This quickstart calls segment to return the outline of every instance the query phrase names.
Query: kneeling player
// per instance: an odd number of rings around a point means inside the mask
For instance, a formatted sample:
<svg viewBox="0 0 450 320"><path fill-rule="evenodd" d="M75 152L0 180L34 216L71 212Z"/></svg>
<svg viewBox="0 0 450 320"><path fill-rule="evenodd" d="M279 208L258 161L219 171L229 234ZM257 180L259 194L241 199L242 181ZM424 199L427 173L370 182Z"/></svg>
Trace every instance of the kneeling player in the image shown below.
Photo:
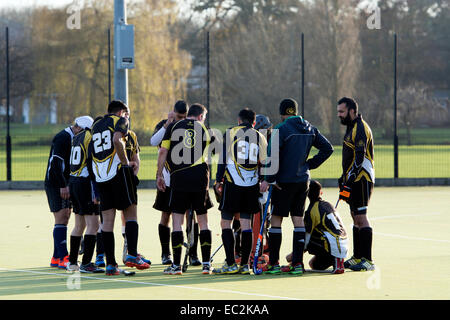
<svg viewBox="0 0 450 320"><path fill-rule="evenodd" d="M317 181L311 180L308 196L310 203L304 217L306 233L305 240L305 250L314 256L309 262L310 267L314 270L324 270L332 266L333 268L332 274L339 274L344 273L344 259L347 253L347 235L340 218L338 214L330 203L321 198L322 193L321 184ZM289 254L286 258L290 263L292 259L292 254ZM283 266L282 271L290 269Z"/></svg>

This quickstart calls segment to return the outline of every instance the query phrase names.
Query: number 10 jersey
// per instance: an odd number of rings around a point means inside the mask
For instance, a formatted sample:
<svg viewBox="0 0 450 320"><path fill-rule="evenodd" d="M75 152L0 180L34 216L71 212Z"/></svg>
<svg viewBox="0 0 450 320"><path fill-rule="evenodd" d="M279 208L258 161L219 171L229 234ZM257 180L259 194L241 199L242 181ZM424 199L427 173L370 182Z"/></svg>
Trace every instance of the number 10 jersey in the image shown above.
<svg viewBox="0 0 450 320"><path fill-rule="evenodd" d="M110 180L115 177L116 174L121 165L120 160L113 145L113 137L115 132L120 132L125 136L128 132L128 122L125 118L117 116L113 114L108 114L101 119L94 123L92 130L92 137L90 146L90 150L92 157L92 169L96 178L96 182L105 182Z"/></svg>

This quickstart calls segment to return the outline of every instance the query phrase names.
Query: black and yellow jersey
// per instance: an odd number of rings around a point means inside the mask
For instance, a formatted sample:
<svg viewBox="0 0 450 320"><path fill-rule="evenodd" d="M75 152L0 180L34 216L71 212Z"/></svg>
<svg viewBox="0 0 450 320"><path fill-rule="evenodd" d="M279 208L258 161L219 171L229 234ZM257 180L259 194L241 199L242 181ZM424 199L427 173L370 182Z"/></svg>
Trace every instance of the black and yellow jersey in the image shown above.
<svg viewBox="0 0 450 320"><path fill-rule="evenodd" d="M92 157L92 170L95 176L97 182L103 182L108 181L114 177L121 165L120 160L116 152L113 141L114 132L119 132L126 136L128 132L128 120L122 117L117 116L113 114L108 114L94 123L92 129L92 137L90 146L90 150Z"/></svg>
<svg viewBox="0 0 450 320"><path fill-rule="evenodd" d="M222 178L231 183L241 186L253 186L259 182L259 169L262 162L266 159L267 145L267 141L263 135L253 128L251 124L246 123L228 129L224 136L222 158L218 166L216 181L222 181Z"/></svg>
<svg viewBox="0 0 450 320"><path fill-rule="evenodd" d="M125 141L125 142L127 157L130 160L132 160L134 156L140 152L140 147L138 142L137 137L134 131L129 130L127 135L124 137Z"/></svg>
<svg viewBox="0 0 450 320"><path fill-rule="evenodd" d="M90 130L86 129L75 135L72 140L72 144L70 160L70 176L77 177L89 177L88 166L89 150L89 146L92 136Z"/></svg>
<svg viewBox="0 0 450 320"><path fill-rule="evenodd" d="M370 182L375 182L374 159L374 154L373 137L371 129L363 119L360 113L357 118L349 125L347 127L346 133L344 137L342 155L342 162L344 183L357 181L364 177Z"/></svg>
<svg viewBox="0 0 450 320"><path fill-rule="evenodd" d="M323 248L333 256L340 258L345 258L348 250L348 243L347 234L343 226L342 220L331 204L321 199L320 198L317 202L311 203L305 213L304 220L306 233L311 234L310 242Z"/></svg>
<svg viewBox="0 0 450 320"><path fill-rule="evenodd" d="M209 184L209 167L207 163L209 146L211 139L208 131L204 124L198 121L190 119L185 119L177 122L172 122L167 128L162 142L160 147L168 150L167 163L164 167L170 171L170 187L175 190L184 191L202 191L208 188Z"/></svg>

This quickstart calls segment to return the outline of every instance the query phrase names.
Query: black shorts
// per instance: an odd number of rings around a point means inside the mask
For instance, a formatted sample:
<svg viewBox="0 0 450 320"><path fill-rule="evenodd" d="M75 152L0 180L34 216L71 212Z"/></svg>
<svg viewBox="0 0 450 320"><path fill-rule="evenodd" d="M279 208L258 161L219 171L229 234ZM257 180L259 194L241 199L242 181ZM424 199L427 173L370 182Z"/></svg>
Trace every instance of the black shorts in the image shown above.
<svg viewBox="0 0 450 320"><path fill-rule="evenodd" d="M73 206L73 213L81 215L92 215L97 214L98 216L98 211L92 200L94 196L91 183L90 178L78 177L71 177L69 183L71 201Z"/></svg>
<svg viewBox="0 0 450 320"><path fill-rule="evenodd" d="M308 194L309 188L309 180L308 182L298 183L281 183L277 184L281 187L281 190L274 186L272 192L271 203L273 208L272 211L272 215L284 217L293 216L298 216L302 217L304 215L305 207L305 202Z"/></svg>
<svg viewBox="0 0 450 320"><path fill-rule="evenodd" d="M153 208L162 212L165 212L170 213L171 211L169 204L171 189L170 187L166 186L166 190L163 192L158 189L157 192L155 202L153 206Z"/></svg>
<svg viewBox="0 0 450 320"><path fill-rule="evenodd" d="M365 214L367 213L367 208L373 191L374 183L367 181L363 176L359 181L355 181L351 187L350 198L348 202L351 210L354 214L354 215Z"/></svg>
<svg viewBox="0 0 450 320"><path fill-rule="evenodd" d="M334 264L335 258L329 253L321 246L317 244L313 241L308 242L308 247L307 249L308 253L309 253L314 256L312 264L312 268L315 270L324 270L328 268Z"/></svg>
<svg viewBox="0 0 450 320"><path fill-rule="evenodd" d="M101 206L101 210L104 211L111 209L124 210L133 204L137 204L137 195L136 180L134 176L133 169L130 167L122 167L117 172L117 174L110 180L105 182L97 183L98 192L100 197Z"/></svg>
<svg viewBox="0 0 450 320"><path fill-rule="evenodd" d="M246 187L227 182L224 183L222 199L218 209L221 211L225 211L231 213L245 213L252 214L256 213L260 211L260 207L259 198L261 195L259 191L259 184L252 186Z"/></svg>
<svg viewBox="0 0 450 320"><path fill-rule="evenodd" d="M66 200L61 198L60 193L60 188L56 188L51 186L45 185L45 191L46 193L49 206L51 212L55 213L63 209L69 208L70 209L72 207L70 199Z"/></svg>
<svg viewBox="0 0 450 320"><path fill-rule="evenodd" d="M172 188L170 193L170 197L169 202L170 211L175 213L184 214L187 210L192 208L198 216L199 215L206 214L208 209L212 208L213 206L209 196L209 191L207 190L196 192L177 191Z"/></svg>

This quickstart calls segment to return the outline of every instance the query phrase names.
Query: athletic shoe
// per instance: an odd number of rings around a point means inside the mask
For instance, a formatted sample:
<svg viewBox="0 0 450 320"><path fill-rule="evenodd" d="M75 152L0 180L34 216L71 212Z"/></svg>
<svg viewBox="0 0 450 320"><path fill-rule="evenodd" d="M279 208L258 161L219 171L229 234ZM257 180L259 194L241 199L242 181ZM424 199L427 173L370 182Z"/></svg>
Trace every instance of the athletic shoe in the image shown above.
<svg viewBox="0 0 450 320"><path fill-rule="evenodd" d="M91 263L87 263L89 264L81 264L79 268L79 271L83 273L104 273L105 271L104 269L98 268L95 264Z"/></svg>
<svg viewBox="0 0 450 320"><path fill-rule="evenodd" d="M68 262L66 267L66 271L69 273L71 273L76 272L80 270L80 266L79 268L78 264L72 264L69 262Z"/></svg>
<svg viewBox="0 0 450 320"><path fill-rule="evenodd" d="M58 268L62 269L66 269L67 266L69 262L69 257L68 255L66 256L62 259L59 260Z"/></svg>
<svg viewBox="0 0 450 320"><path fill-rule="evenodd" d="M357 264L361 262L361 259L355 258L353 255L351 258L344 262L344 268L348 269L352 266Z"/></svg>
<svg viewBox="0 0 450 320"><path fill-rule="evenodd" d="M372 261L369 260L364 258L361 258L361 260L358 264L350 266L350 269L353 271L371 271L375 270L375 266Z"/></svg>
<svg viewBox="0 0 450 320"><path fill-rule="evenodd" d="M225 264L220 268L214 268L212 271L213 274L236 274L239 272L239 268L236 263L230 266L229 267L227 263L223 263Z"/></svg>
<svg viewBox="0 0 450 320"><path fill-rule="evenodd" d="M304 270L303 265L302 263L298 263L296 265L292 266L291 265L291 270L288 272L291 274L298 275L302 275Z"/></svg>
<svg viewBox="0 0 450 320"><path fill-rule="evenodd" d="M60 259L58 258L52 257L51 260L50 267L58 267L59 265L59 263Z"/></svg>
<svg viewBox="0 0 450 320"><path fill-rule="evenodd" d="M163 272L164 274L173 275L182 275L182 270L180 265L177 266L172 264L172 265L166 268Z"/></svg>
<svg viewBox="0 0 450 320"><path fill-rule="evenodd" d="M280 274L282 273L281 268L279 264L273 265L267 264L267 266L263 269L263 273L266 274Z"/></svg>
<svg viewBox="0 0 450 320"><path fill-rule="evenodd" d="M250 274L250 269L248 264L244 264L246 265L241 265L239 268L238 273L241 274Z"/></svg>
<svg viewBox="0 0 450 320"><path fill-rule="evenodd" d="M210 271L211 267L209 263L204 263L202 266L202 274L210 274Z"/></svg>
<svg viewBox="0 0 450 320"><path fill-rule="evenodd" d="M96 256L95 266L96 265L98 267L105 267L104 256L104 254L100 254Z"/></svg>
<svg viewBox="0 0 450 320"><path fill-rule="evenodd" d="M162 264L165 265L172 265L172 262L170 253L163 253L161 257L162 259Z"/></svg>
<svg viewBox="0 0 450 320"><path fill-rule="evenodd" d="M139 270L142 270L150 268L150 265L143 261L141 258L132 256L131 255L127 255L125 262L125 265L129 267L135 267Z"/></svg>
<svg viewBox="0 0 450 320"><path fill-rule="evenodd" d="M333 268L332 274L341 274L345 272L344 264L344 260L341 258L335 258L335 260Z"/></svg>
<svg viewBox="0 0 450 320"><path fill-rule="evenodd" d="M108 265L106 266L106 270L105 274L108 276L116 275L120 275L120 269L119 269L117 264L115 265Z"/></svg>
<svg viewBox="0 0 450 320"><path fill-rule="evenodd" d="M198 266L202 265L202 263L198 258L197 256L189 256L189 264L192 266Z"/></svg>
<svg viewBox="0 0 450 320"><path fill-rule="evenodd" d="M285 266L282 266L280 269L282 273L290 273L293 269L292 265L290 264Z"/></svg>
<svg viewBox="0 0 450 320"><path fill-rule="evenodd" d="M151 261L150 260L145 258L143 255L139 254L138 253L138 258L142 259L141 260L149 265L151 265Z"/></svg>

